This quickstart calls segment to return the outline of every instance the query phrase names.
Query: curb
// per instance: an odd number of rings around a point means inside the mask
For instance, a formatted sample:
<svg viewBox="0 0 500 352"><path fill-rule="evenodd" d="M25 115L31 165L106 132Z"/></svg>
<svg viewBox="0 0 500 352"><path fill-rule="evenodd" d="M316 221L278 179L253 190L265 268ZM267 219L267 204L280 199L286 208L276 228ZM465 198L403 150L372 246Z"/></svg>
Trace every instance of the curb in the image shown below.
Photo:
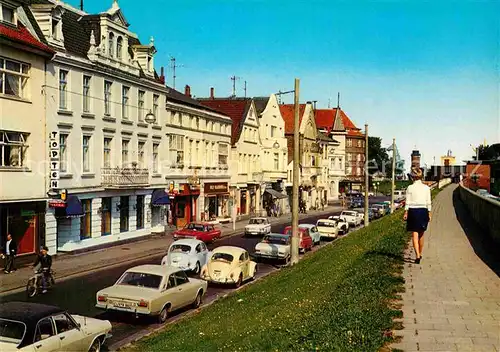
<svg viewBox="0 0 500 352"><path fill-rule="evenodd" d="M110 264L104 267L102 266L98 266L94 268L91 267L89 268L57 277L57 282L63 282L69 279L78 277L83 275L89 272L97 273L101 271L116 267L126 263L132 264L136 262L140 261L146 258L164 253L166 249L163 249L160 251L151 252L146 255L139 256L132 259L131 258L125 259L121 261ZM22 285L0 292L0 297L21 292L26 288L24 282ZM225 238L232 237L241 233L244 228L241 229L231 230L221 235L221 238ZM338 209L330 209L315 213L304 214L304 218L334 211L338 211ZM271 222L271 225L281 225L289 221L287 213L286 218L277 220L275 222ZM167 236L162 236L166 239L171 239L171 237ZM83 254L82 252L77 255ZM300 219L300 213L299 215L299 221ZM155 238L159 238L156 235ZM105 249L100 249L101 251Z"/></svg>

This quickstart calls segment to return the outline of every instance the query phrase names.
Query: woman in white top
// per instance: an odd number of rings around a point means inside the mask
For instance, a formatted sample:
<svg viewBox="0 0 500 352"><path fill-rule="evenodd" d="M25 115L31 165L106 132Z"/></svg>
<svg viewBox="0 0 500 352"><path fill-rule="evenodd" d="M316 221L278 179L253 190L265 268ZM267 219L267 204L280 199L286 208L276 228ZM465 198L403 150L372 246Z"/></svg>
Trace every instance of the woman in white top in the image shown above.
<svg viewBox="0 0 500 352"><path fill-rule="evenodd" d="M422 172L420 168L412 168L411 176L415 182L406 189L406 202L405 207L404 220L407 221L407 231L412 232L413 240L413 244L416 256L415 263L419 264L422 258L422 254L424 243L424 234L427 229L428 224L431 218L431 192L429 187L421 182Z"/></svg>

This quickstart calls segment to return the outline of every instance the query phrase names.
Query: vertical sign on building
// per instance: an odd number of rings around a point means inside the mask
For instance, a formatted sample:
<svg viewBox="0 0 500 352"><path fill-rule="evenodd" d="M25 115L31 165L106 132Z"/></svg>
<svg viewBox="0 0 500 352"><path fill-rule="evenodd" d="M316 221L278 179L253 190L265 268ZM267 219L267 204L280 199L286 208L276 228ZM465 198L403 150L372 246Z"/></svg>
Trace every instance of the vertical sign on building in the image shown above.
<svg viewBox="0 0 500 352"><path fill-rule="evenodd" d="M50 134L50 146L49 150L50 156L50 182L49 189L54 190L59 189L59 182L60 160L59 135L59 131L52 131Z"/></svg>

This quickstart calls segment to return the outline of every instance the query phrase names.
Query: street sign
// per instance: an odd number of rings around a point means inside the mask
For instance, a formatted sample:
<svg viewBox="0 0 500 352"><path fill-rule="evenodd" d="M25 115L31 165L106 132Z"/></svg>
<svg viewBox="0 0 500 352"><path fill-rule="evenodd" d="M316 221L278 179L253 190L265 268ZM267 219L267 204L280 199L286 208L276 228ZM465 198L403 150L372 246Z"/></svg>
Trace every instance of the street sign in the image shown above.
<svg viewBox="0 0 500 352"><path fill-rule="evenodd" d="M50 133L49 148L50 163L49 186L49 190L57 190L59 187L59 181L60 177L59 173L60 169L60 158L59 131L53 131Z"/></svg>

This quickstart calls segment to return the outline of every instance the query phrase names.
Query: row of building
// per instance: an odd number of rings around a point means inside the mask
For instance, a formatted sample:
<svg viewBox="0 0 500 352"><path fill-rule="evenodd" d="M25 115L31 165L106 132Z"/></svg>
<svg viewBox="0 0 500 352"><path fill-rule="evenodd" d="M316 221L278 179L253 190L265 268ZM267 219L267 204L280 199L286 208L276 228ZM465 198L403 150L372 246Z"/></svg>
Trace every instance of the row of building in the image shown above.
<svg viewBox="0 0 500 352"><path fill-rule="evenodd" d="M19 253L25 255L35 253L40 245L47 245L51 253L76 251L132 239L162 230L165 222L180 227L191 221L220 220L257 214L289 212L291 202L294 105L279 104L275 95L252 98L218 98L211 87L206 98L193 98L188 85L182 93L166 86L162 67L159 75L155 68L156 50L153 39L143 44L130 27L116 0L106 12L91 14L56 0L0 0L0 43L2 50L0 57L1 150L0 157L0 234L3 242L10 232L19 244ZM364 135L340 108L318 109L310 102L300 105L300 197L310 210L338 198L340 192L349 189L360 189L364 177L365 147Z"/></svg>

